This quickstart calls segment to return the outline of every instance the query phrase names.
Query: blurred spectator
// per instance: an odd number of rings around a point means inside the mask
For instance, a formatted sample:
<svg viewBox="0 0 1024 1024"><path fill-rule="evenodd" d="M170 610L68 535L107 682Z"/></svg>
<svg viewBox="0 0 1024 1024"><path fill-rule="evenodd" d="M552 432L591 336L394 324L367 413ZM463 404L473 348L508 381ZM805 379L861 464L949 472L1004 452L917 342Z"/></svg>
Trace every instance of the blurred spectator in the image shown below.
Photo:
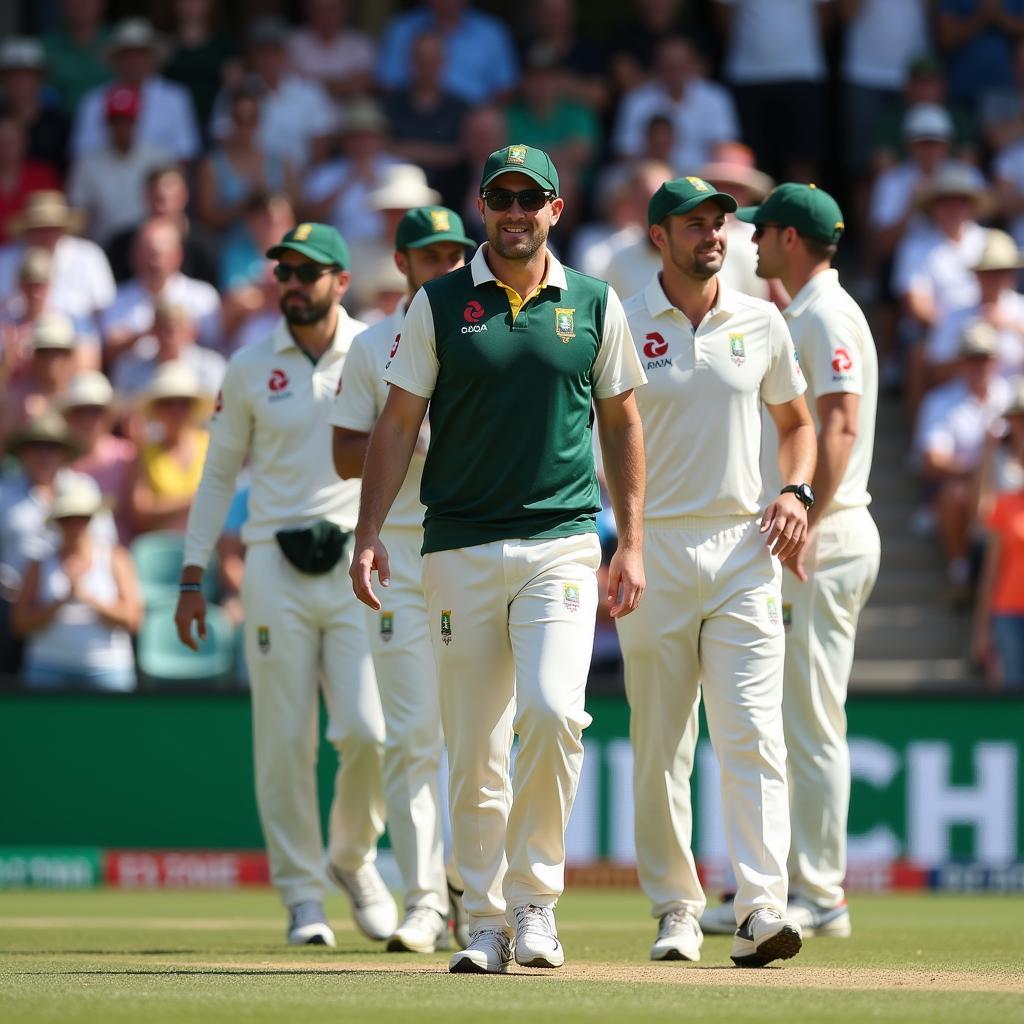
<svg viewBox="0 0 1024 1024"><path fill-rule="evenodd" d="M131 636L139 628L142 612L140 589L131 558L123 547L101 541L89 526L104 505L98 486L91 478L79 476L59 486L49 515L59 534L56 551L41 560L29 563L12 615L14 629L25 638L23 678L26 688L40 690L79 689L121 692L133 690L136 684Z"/></svg>
<svg viewBox="0 0 1024 1024"><path fill-rule="evenodd" d="M213 0L174 0L173 9L174 29L169 41L170 56L162 72L168 80L179 83L189 91L201 133L206 133L215 100L223 81L225 66L239 58L239 50L233 36L222 30L222 6Z"/></svg>
<svg viewBox="0 0 1024 1024"><path fill-rule="evenodd" d="M408 282L396 266L392 254L391 258L378 258L375 263L369 264L362 276L363 283L360 292L361 299L352 305L357 318L369 326L391 315L402 300L408 296Z"/></svg>
<svg viewBox="0 0 1024 1024"><path fill-rule="evenodd" d="M410 54L411 76L408 87L388 92L383 102L392 137L392 151L402 159L423 167L432 185L442 174L456 165L459 158L459 137L462 123L469 105L445 90L441 80L444 56L442 35L435 31L427 30L419 34L413 41Z"/></svg>
<svg viewBox="0 0 1024 1024"><path fill-rule="evenodd" d="M1014 45L1024 34L1024 0L938 0L936 30L937 43L947 59L950 94L953 99L967 102L973 110L976 104L986 93L1011 87L1013 80L1012 64Z"/></svg>
<svg viewBox="0 0 1024 1024"><path fill-rule="evenodd" d="M180 165L172 163L155 169L148 175L145 189L146 219L163 218L172 220L181 231L183 249L182 274L211 284L217 284L220 253L220 242L216 235L188 213L190 195L185 174ZM127 280L132 274L132 255L138 230L138 225L115 236L107 248L115 279L119 282Z"/></svg>
<svg viewBox="0 0 1024 1024"><path fill-rule="evenodd" d="M464 0L425 0L419 9L396 17L387 29L378 54L376 72L377 81L386 91L407 87L410 81L410 56L414 40L425 30L433 30L440 34L444 42L445 57L442 81L447 91L473 105L503 100L518 85L519 69L512 40L504 24L492 16L476 11Z"/></svg>
<svg viewBox="0 0 1024 1024"><path fill-rule="evenodd" d="M233 245L244 232L243 216L252 198L272 191L295 193L299 185L292 165L278 155L265 152L259 140L260 122L260 94L250 88L240 87L229 94L230 131L201 162L197 175L196 204L199 215L208 227L224 231L224 243Z"/></svg>
<svg viewBox="0 0 1024 1024"><path fill-rule="evenodd" d="M985 231L985 243L979 259L972 268L977 281L979 302L949 312L935 327L928 339L925 356L929 364L926 385L933 386L944 383L956 372L961 337L970 323L981 320L990 324L998 334L996 355L999 373L1007 379L1024 373L1024 297L1016 289L1017 277L1022 265L1021 254L1014 240L1004 232L995 229Z"/></svg>
<svg viewBox="0 0 1024 1024"><path fill-rule="evenodd" d="M0 418L3 438L28 421L55 407L54 401L67 387L76 369L75 351L76 341L71 320L59 313L43 313L35 321L31 336L31 354L21 373L15 374L6 392Z"/></svg>
<svg viewBox="0 0 1024 1024"><path fill-rule="evenodd" d="M558 238L570 234L582 212L581 193L589 192L591 164L601 143L600 124L591 109L562 94L558 55L539 43L527 53L519 99L506 109L507 141L545 150L558 168L566 205L557 228Z"/></svg>
<svg viewBox="0 0 1024 1024"><path fill-rule="evenodd" d="M33 419L8 439L7 452L19 462L18 472L0 479L0 672L17 671L21 656L21 642L15 638L11 629L10 612L19 591L25 566L31 561L43 558L52 550L54 537L47 527L47 520L56 482L72 473L67 466L78 450L62 417L53 411Z"/></svg>
<svg viewBox="0 0 1024 1024"><path fill-rule="evenodd" d="M192 371L203 394L215 395L219 389L227 363L219 353L196 344L197 330L186 308L160 299L154 309L152 331L139 339L133 347L118 360L113 373L113 382L119 394L129 399L137 399L150 390L161 367L172 362L184 364Z"/></svg>
<svg viewBox="0 0 1024 1024"><path fill-rule="evenodd" d="M747 146L735 143L720 147L718 159L697 171L698 176L709 182L717 189L733 196L741 207L760 204L774 187L772 179L756 169L753 152ZM772 294L768 280L757 276L757 250L752 240L755 228L753 224L739 220L733 213L727 213L726 218L726 255L719 278L728 288L764 299L781 298L784 293L777 281L776 292Z"/></svg>
<svg viewBox="0 0 1024 1024"><path fill-rule="evenodd" d="M48 251L41 249L30 249L25 252L23 261L19 271L17 291L0 305L0 386L7 387L12 377L20 373L29 360L31 353L31 336L35 320L45 311L52 271L52 258Z"/></svg>
<svg viewBox="0 0 1024 1024"><path fill-rule="evenodd" d="M287 53L290 66L295 73L316 80L337 103L369 92L372 85L375 53L372 40L365 34L349 27L350 7L348 0L303 0L304 24L290 34L287 44Z"/></svg>
<svg viewBox="0 0 1024 1024"><path fill-rule="evenodd" d="M614 83L618 92L624 93L646 82L650 76L651 57L660 42L669 37L683 36L693 41L695 46L703 53L710 53L712 40L706 29L706 21L692 0L637 0L633 4L622 5L624 13L628 13L629 20L617 28L612 45L611 70Z"/></svg>
<svg viewBox="0 0 1024 1024"><path fill-rule="evenodd" d="M112 431L117 412L113 388L105 376L97 371L87 371L75 375L55 403L64 417L81 453L71 465L72 469L96 480L105 501L112 510L119 538L125 542L130 535L129 504L131 480L137 453L135 446L129 439L113 435Z"/></svg>
<svg viewBox="0 0 1024 1024"><path fill-rule="evenodd" d="M1024 471L1024 398L1024 379L1018 378L1014 383L1012 398L1004 414L1007 427L1007 442L1018 473L1016 482L994 494L990 506L982 516L986 527L985 560L979 582L973 636L973 651L976 662L986 667L990 679L1012 689L1024 689Z"/></svg>
<svg viewBox="0 0 1024 1024"><path fill-rule="evenodd" d="M1021 136L1008 144L994 156L992 169L1001 216L1007 219L1009 229L1019 244L1024 243L1024 111L1022 109L1020 123ZM1022 71L1024 74L1024 44L1020 47Z"/></svg>
<svg viewBox="0 0 1024 1024"><path fill-rule="evenodd" d="M24 209L9 222L10 233L17 240L0 248L0 302L16 292L20 269L28 248L46 249L52 257L51 281L48 301L50 308L65 314L80 326L94 326L99 313L107 308L114 299L115 285L106 256L94 242L76 236L82 225L81 212L68 207L64 194L56 191L44 190L31 193Z"/></svg>
<svg viewBox="0 0 1024 1024"><path fill-rule="evenodd" d="M69 115L74 115L86 93L114 79L114 73L107 61L107 50L110 34L102 23L107 0L60 0L62 27L43 36L42 40L47 60L47 78L59 97L63 111Z"/></svg>
<svg viewBox="0 0 1024 1024"><path fill-rule="evenodd" d="M976 504L976 484L987 434L1009 403L1008 383L997 375L996 353L998 341L995 331L989 323L975 322L968 326L961 337L959 370L956 379L929 394L922 404L915 443L925 479L935 491L934 503L939 537L945 557L953 605L962 606L969 596L969 548Z"/></svg>
<svg viewBox="0 0 1024 1024"><path fill-rule="evenodd" d="M613 147L620 156L639 156L643 152L646 133L652 117L662 114L672 120L676 144L671 165L677 174L687 174L714 157L714 148L718 143L739 140L740 134L732 99L725 88L702 77L698 57L692 43L682 37L676 36L660 40L654 53L655 80L637 86L624 95L618 111L614 134Z"/></svg>
<svg viewBox="0 0 1024 1024"><path fill-rule="evenodd" d="M832 0L775 0L771 4L758 0L717 0L716 8L726 45L724 77L733 89L745 142L756 152L759 165L778 180L813 181L821 167L826 133L826 68L823 41L825 23L832 9Z"/></svg>
<svg viewBox="0 0 1024 1024"><path fill-rule="evenodd" d="M663 114L656 114L650 120L645 128L643 149L639 155L641 159L654 160L672 165L676 144L676 138L675 129L671 118Z"/></svg>
<svg viewBox="0 0 1024 1024"><path fill-rule="evenodd" d="M27 151L29 157L45 164L61 178L66 170L68 144L71 124L67 115L49 105L44 98L46 82L46 57L41 43L34 38L10 37L0 44L0 95L4 112L17 118L27 132ZM44 187L60 187L56 184Z"/></svg>
<svg viewBox="0 0 1024 1024"><path fill-rule="evenodd" d="M559 74L558 92L563 98L579 103L594 111L603 111L609 103L611 83L606 73L606 54L592 41L581 36L578 30L578 9L575 0L533 0L528 35L523 45L531 49L537 45L553 55Z"/></svg>
<svg viewBox="0 0 1024 1024"><path fill-rule="evenodd" d="M136 531L169 530L184 531L189 511L200 480L208 443L208 433L203 426L212 412L212 402L201 392L196 376L188 366L180 362L169 362L159 367L144 398L142 412L146 422L139 452L131 495L131 518Z"/></svg>
<svg viewBox="0 0 1024 1024"><path fill-rule="evenodd" d="M594 202L598 219L582 225L575 232L569 261L572 266L591 276L602 277L612 251L624 244L630 244L642 236L646 202L639 204L635 201L635 187L632 179L636 173L636 162L621 162L602 169L595 188ZM667 177L671 177L670 169L666 166Z"/></svg>
<svg viewBox="0 0 1024 1024"><path fill-rule="evenodd" d="M11 113L0 110L0 245L9 240L9 225L12 218L23 210L30 195L36 191L60 189L60 181L55 171L47 164L27 156L27 139L25 129L21 121Z"/></svg>
<svg viewBox="0 0 1024 1024"><path fill-rule="evenodd" d="M369 207L368 195L382 185L388 168L398 161L385 153L388 126L386 118L375 102L359 99L350 104L343 119L340 131L340 155L312 171L306 183L304 197L304 212L307 219L334 225L349 244L381 237L383 223L380 212Z"/></svg>
<svg viewBox="0 0 1024 1024"><path fill-rule="evenodd" d="M83 154L75 160L68 182L69 201L86 213L86 234L103 247L119 233L135 229L146 216L145 186L149 175L169 161L171 155L154 145L143 142L136 137L141 97L135 88L113 84L107 93L105 115L109 133L106 145L101 149Z"/></svg>
<svg viewBox="0 0 1024 1024"><path fill-rule="evenodd" d="M118 288L115 299L103 319L106 360L110 366L140 339L152 331L155 308L160 300L182 306L196 324L200 343L215 348L223 346L220 296L212 285L184 275L181 271L183 253L181 232L176 223L168 218L158 217L145 222L137 233L133 254L134 276Z"/></svg>
<svg viewBox="0 0 1024 1024"><path fill-rule="evenodd" d="M282 192L263 192L250 197L244 213L242 230L237 237L226 241L221 249L220 288L227 293L259 282L267 272L266 250L295 225L294 211L290 198Z"/></svg>
<svg viewBox="0 0 1024 1024"><path fill-rule="evenodd" d="M190 94L180 85L160 76L158 69L166 55L166 43L146 20L133 18L122 21L114 29L108 48L109 58L117 74L116 83L139 92L139 113L136 131L139 142L151 145L187 162L200 154L201 143ZM75 117L71 146L73 158L102 150L109 140L109 132L105 117L108 87L93 88L83 99Z"/></svg>
<svg viewBox="0 0 1024 1024"><path fill-rule="evenodd" d="M242 82L222 91L215 103L211 123L211 135L216 140L223 140L232 132L230 103L239 84L246 89L258 89L260 97L260 145L266 155L302 168L321 162L328 153L328 142L337 120L332 100L319 84L289 71L285 48L289 28L276 18L256 18L246 29L244 54L247 76Z"/></svg>

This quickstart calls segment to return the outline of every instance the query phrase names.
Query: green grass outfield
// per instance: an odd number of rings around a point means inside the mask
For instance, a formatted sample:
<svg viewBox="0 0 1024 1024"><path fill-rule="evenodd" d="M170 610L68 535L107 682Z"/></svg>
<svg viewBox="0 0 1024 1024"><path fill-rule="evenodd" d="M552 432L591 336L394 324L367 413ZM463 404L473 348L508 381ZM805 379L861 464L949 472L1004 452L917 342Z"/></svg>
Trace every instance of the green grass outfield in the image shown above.
<svg viewBox="0 0 1024 1024"><path fill-rule="evenodd" d="M353 930L342 900L335 896L327 905L340 939L338 949L290 948L283 944L284 917L271 891L209 892L95 891L69 893L26 891L0 893L0 1022L140 1022L144 1024L171 1022L360 1021L387 1022L610 1021L779 1022L783 1021L1024 1022L1024 896L859 896L852 900L855 935L849 940L810 939L797 959L760 971L734 969L728 959L729 939L708 937L700 964L652 963L646 957L655 927L638 892L572 890L557 912L568 964L558 972L517 970L504 978L447 974L445 956L388 955Z"/></svg>

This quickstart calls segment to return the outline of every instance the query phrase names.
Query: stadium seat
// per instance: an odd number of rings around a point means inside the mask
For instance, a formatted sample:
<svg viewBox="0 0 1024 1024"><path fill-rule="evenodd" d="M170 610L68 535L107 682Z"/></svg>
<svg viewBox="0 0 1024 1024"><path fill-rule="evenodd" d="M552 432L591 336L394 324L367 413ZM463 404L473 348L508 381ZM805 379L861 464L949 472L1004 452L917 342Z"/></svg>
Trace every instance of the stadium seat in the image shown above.
<svg viewBox="0 0 1024 1024"><path fill-rule="evenodd" d="M213 604L208 605L206 617L206 639L201 641L198 653L185 647L178 638L174 621L176 600L159 600L148 606L137 640L137 667L141 684L145 687L156 687L181 683L207 684L211 686L229 685L233 683L236 650L235 629L223 609Z"/></svg>
<svg viewBox="0 0 1024 1024"><path fill-rule="evenodd" d="M184 535L173 531L155 531L139 535L131 544L131 554L136 567L144 600L147 607L168 599L177 599L178 587L184 552ZM219 572L215 554L211 559L203 578L204 593L208 601L213 602L219 599Z"/></svg>

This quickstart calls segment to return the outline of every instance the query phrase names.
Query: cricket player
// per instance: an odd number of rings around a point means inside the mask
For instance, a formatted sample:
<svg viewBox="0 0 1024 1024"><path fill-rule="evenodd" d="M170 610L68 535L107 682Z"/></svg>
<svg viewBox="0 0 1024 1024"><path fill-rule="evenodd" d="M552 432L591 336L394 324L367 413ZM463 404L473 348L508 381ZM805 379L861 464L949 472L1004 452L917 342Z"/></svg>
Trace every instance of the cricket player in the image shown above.
<svg viewBox="0 0 1024 1024"><path fill-rule="evenodd" d="M788 756L792 839L789 859L790 893L788 915L802 925L804 935L849 936L852 930L844 890L850 773L844 710L859 615L876 581L880 557L879 533L869 510L868 480L871 466L877 402L878 372L875 345L863 312L842 286L831 264L844 228L842 211L831 195L813 185L786 183L774 190L761 205L739 209L738 217L755 225L759 277L781 279L792 299L784 313L807 384L806 394L817 432L817 461L813 484L816 502L808 514L808 538L802 553L787 561L783 584L783 616L787 624L783 718ZM763 460L766 481L778 482L771 459ZM724 914L717 909L706 914L711 932Z"/></svg>
<svg viewBox="0 0 1024 1024"><path fill-rule="evenodd" d="M643 590L641 519L644 466L642 434L632 390L645 382L618 298L606 284L561 266L545 244L563 209L556 169L546 152L512 144L491 154L484 166L478 203L487 238L468 266L424 285L412 300L394 358L385 373L391 392L369 440L352 577L356 594L377 611L383 606L370 581L375 568L382 588L390 586L389 554L380 537L381 527L408 471L428 402L431 435L420 490L424 504L423 581L439 682L443 728L447 744L454 860L463 880L472 942L449 960L451 972L506 972L513 958L523 966L556 968L565 961L552 913L564 884L565 831L583 763L582 730L591 722L584 705L598 599L600 548L594 520L600 505L593 460L592 410L596 410L605 470L619 525L619 547L610 564L609 600L616 618L635 609ZM519 736L515 793L508 769L513 732Z"/></svg>
<svg viewBox="0 0 1024 1024"><path fill-rule="evenodd" d="M325 876L316 783L318 696L322 688L329 715L328 735L341 760L329 822L328 872L350 898L356 923L370 939L387 939L397 924L397 909L373 862L384 823L382 764L385 730L362 612L345 587L358 501L358 483L339 481L332 466L329 415L352 338L366 326L350 318L339 304L350 280L348 247L333 226L302 222L266 253L275 265L283 318L268 338L236 352L229 364L217 402L202 479L189 518L176 622L180 640L194 649L193 626L204 636L203 571L223 526L242 464L251 458L250 514L242 535L247 550L241 598L245 616L245 653L251 683L257 802L270 860L271 877L289 911L288 942L294 944L336 944L323 910Z"/></svg>
<svg viewBox="0 0 1024 1024"><path fill-rule="evenodd" d="M405 917L387 944L388 951L431 952L448 946L447 928L450 898L457 926L461 916L461 884L449 886L445 873L439 781L443 743L438 689L421 575L424 508L419 498L427 431L418 440L407 476L384 524L382 537L390 556L391 579L384 606L379 612L363 607L385 720L384 781L390 837L405 889ZM444 207L430 206L410 209L397 224L394 260L409 284L406 300L389 316L356 337L346 360L341 387L332 410L334 468L344 480L361 477L370 433L385 404L389 388L382 378L401 338L406 307L420 286L464 265L467 249L476 249L457 213ZM456 937L464 947L470 940L457 932Z"/></svg>
<svg viewBox="0 0 1024 1024"><path fill-rule="evenodd" d="M697 734L697 701L702 690L712 740L721 768L726 839L738 884L731 958L737 965L754 967L794 956L801 947L801 927L786 915L789 814L782 716L784 642L780 562L799 556L804 540L815 456L813 425L802 396L805 386L784 320L772 304L725 288L717 276L726 256L726 214L737 208L734 198L695 176L666 181L648 203L649 235L661 253L662 269L625 307L631 330L643 353L650 384L637 395L649 454L644 557L649 593L637 613L618 622L631 715L638 873L660 927L650 957L698 961L703 936L697 921L706 904L692 857L690 779ZM779 464L785 487L761 507L761 404L766 403L779 437Z"/></svg>

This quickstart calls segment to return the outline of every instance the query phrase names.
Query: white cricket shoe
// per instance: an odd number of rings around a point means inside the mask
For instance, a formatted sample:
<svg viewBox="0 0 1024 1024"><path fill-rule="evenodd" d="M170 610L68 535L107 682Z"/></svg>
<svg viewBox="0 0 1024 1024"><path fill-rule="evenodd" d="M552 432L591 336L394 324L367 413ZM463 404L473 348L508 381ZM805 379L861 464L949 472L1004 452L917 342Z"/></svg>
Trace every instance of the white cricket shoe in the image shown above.
<svg viewBox="0 0 1024 1024"><path fill-rule="evenodd" d="M449 959L449 973L507 973L513 960L512 941L504 931L495 929L484 929L475 933L467 947L457 952Z"/></svg>
<svg viewBox="0 0 1024 1024"><path fill-rule="evenodd" d="M564 964L564 951L557 937L553 912L550 908L531 905L515 908L513 912L516 930L515 947L515 960L521 966L541 968L558 968Z"/></svg>
<svg viewBox="0 0 1024 1024"><path fill-rule="evenodd" d="M368 863L353 871L344 871L333 865L329 865L329 875L348 897L356 925L364 935L373 940L381 941L389 938L396 930L398 923L398 912L394 900L374 864Z"/></svg>
<svg viewBox="0 0 1024 1024"><path fill-rule="evenodd" d="M321 945L333 947L337 944L333 931L327 922L322 903L318 901L311 900L297 902L289 907L289 921L287 933L287 941L289 945Z"/></svg>
<svg viewBox="0 0 1024 1024"><path fill-rule="evenodd" d="M734 935L737 927L733 898L731 894L723 897L723 902L716 906L706 908L699 920L700 927L705 935Z"/></svg>
<svg viewBox="0 0 1024 1024"><path fill-rule="evenodd" d="M661 915L657 937L651 948L650 955L651 960L682 960L696 962L700 960L700 949L703 942L703 933L695 916L687 910L680 908Z"/></svg>
<svg viewBox="0 0 1024 1024"><path fill-rule="evenodd" d="M459 949L464 949L469 946L471 939L468 920L463 901L463 891L455 888L449 879L447 884L450 907L449 912L449 919L451 924L455 942Z"/></svg>
<svg viewBox="0 0 1024 1024"><path fill-rule="evenodd" d="M787 917L799 924L804 938L819 937L847 938L851 936L852 930L848 905L845 900L835 908L824 908L800 896L792 896L787 907Z"/></svg>
<svg viewBox="0 0 1024 1024"><path fill-rule="evenodd" d="M404 919L387 942L386 951L393 952L429 953L449 948L448 923L446 917L437 911L426 907L414 907L407 911Z"/></svg>
<svg viewBox="0 0 1024 1024"><path fill-rule="evenodd" d="M730 956L737 967L762 967L776 959L789 959L800 951L802 944L802 932L799 924L768 907L751 913L736 931Z"/></svg>

